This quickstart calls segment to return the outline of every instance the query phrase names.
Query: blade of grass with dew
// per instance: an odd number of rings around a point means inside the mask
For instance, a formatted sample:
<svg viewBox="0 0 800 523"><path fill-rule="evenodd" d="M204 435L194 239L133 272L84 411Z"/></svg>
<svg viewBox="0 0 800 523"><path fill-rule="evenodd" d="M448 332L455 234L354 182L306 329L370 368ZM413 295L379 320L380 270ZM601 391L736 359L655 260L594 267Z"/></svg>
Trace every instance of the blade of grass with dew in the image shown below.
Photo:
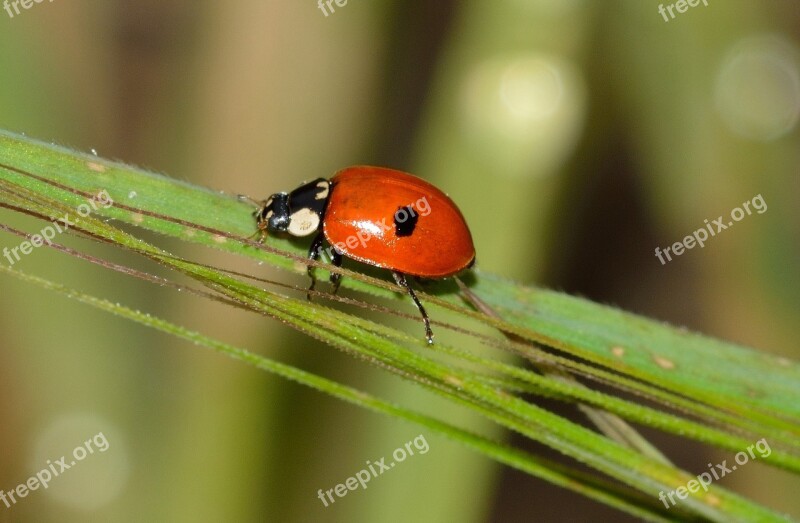
<svg viewBox="0 0 800 523"><path fill-rule="evenodd" d="M585 300L555 292L518 285L490 274L478 272L471 289L500 313L505 322L528 329L517 334L660 386L729 409L748 406L753 410L767 411L776 419L787 419L796 427L800 405L791 399L800 396L800 365L787 359L761 354L750 349L701 336ZM0 132L0 176L62 201L79 201L80 197L21 173L29 173L91 195L105 188L118 205L102 212L109 217L167 235L246 256L291 270L302 271L296 262L304 257L303 250L280 238L268 238L267 245L299 255L294 261L283 255L254 248L231 238L250 236L254 231L252 206L233 197L120 164L5 132ZM349 278L344 279L344 286L385 296L395 296L391 291L359 280L347 271L343 271ZM186 224L162 220L147 213L169 216Z"/></svg>

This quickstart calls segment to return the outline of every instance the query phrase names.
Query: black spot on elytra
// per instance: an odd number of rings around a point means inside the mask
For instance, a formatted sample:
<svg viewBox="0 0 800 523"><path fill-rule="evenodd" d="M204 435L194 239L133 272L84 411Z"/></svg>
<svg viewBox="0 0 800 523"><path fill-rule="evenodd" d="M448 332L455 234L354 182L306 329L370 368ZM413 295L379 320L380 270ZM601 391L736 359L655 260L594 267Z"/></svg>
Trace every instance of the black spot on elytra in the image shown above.
<svg viewBox="0 0 800 523"><path fill-rule="evenodd" d="M394 215L394 221L396 236L401 237L406 237L411 235L415 229L419 216L414 210L412 206L408 205L408 206L398 208Z"/></svg>

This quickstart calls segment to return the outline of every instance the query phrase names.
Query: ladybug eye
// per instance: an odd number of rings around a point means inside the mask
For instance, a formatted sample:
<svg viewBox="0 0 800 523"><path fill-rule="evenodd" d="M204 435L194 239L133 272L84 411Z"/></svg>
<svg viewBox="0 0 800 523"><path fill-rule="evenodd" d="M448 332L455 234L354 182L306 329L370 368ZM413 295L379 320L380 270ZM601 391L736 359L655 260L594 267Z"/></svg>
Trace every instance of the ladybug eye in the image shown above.
<svg viewBox="0 0 800 523"><path fill-rule="evenodd" d="M281 232L285 231L289 221L288 210L288 195L285 193L276 193L266 200L261 208L258 212L257 218L260 224L266 222L268 230L275 232Z"/></svg>
<svg viewBox="0 0 800 523"><path fill-rule="evenodd" d="M292 235L300 237L309 235L310 234L317 230L320 224L320 218L318 214L309 208L301 208L291 215L287 231Z"/></svg>

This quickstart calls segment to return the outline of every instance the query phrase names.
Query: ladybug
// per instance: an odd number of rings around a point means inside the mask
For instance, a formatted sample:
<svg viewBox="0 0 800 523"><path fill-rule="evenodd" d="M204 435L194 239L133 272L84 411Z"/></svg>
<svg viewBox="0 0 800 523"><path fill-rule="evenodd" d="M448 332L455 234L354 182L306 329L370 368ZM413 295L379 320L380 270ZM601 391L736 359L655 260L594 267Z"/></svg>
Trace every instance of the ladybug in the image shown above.
<svg viewBox="0 0 800 523"><path fill-rule="evenodd" d="M297 237L314 236L308 252L309 260L317 260L325 252L333 265L340 266L344 257L391 271L396 283L406 290L421 314L428 343L433 343L433 335L427 313L409 283L407 276L430 279L446 278L472 266L476 257L471 234L463 216L455 204L444 192L422 179L404 172L383 167L353 166L339 171L330 179L320 178L302 185L293 191L276 193L260 203L254 214L262 241L267 233L282 233ZM329 279L337 292L342 275L333 273ZM317 283L310 265L307 272L311 280L308 297ZM330 247L323 252L325 242Z"/></svg>

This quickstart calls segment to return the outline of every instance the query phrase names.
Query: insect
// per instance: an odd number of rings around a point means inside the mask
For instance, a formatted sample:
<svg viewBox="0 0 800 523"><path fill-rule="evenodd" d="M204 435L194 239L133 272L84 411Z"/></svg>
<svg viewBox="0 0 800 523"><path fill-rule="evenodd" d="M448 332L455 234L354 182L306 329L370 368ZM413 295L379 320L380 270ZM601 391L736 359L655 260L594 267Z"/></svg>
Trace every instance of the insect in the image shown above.
<svg viewBox="0 0 800 523"><path fill-rule="evenodd" d="M395 281L408 293L422 316L427 342L433 344L433 335L427 313L406 277L437 279L452 276L475 263L475 250L470 231L459 209L446 194L431 184L411 174L387 168L368 166L353 166L339 171L330 180L320 178L302 185L293 191L276 193L260 203L254 214L262 240L269 233L285 233L297 237L314 235L308 253L310 261L320 258L325 241L331 246L327 251L333 265L340 266L344 257L391 271ZM342 275L333 273L329 279L337 292ZM308 298L316 283L313 268L309 265L308 274L311 279Z"/></svg>

